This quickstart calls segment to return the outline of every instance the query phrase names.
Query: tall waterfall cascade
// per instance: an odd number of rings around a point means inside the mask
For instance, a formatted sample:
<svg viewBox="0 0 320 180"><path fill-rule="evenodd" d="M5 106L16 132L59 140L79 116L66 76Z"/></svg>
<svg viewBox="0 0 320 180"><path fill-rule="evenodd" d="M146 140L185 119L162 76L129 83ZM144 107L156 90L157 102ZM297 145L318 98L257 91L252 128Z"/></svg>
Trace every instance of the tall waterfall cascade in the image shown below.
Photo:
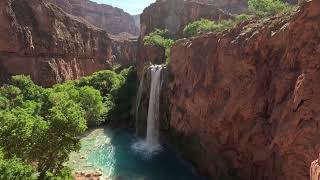
<svg viewBox="0 0 320 180"><path fill-rule="evenodd" d="M151 156L161 150L161 147L159 143L159 107L161 88L162 84L161 75L162 70L164 66L162 65L154 65L150 67L151 79L150 95L147 119L147 131L145 140L140 141L134 144L133 145L133 149L137 151L137 152L141 152L148 156ZM140 99L137 99L137 104L138 106L140 102L138 102L141 98L141 93L139 96L139 91L141 91L140 86L143 87L143 82L141 82L139 87L137 98L140 98Z"/></svg>

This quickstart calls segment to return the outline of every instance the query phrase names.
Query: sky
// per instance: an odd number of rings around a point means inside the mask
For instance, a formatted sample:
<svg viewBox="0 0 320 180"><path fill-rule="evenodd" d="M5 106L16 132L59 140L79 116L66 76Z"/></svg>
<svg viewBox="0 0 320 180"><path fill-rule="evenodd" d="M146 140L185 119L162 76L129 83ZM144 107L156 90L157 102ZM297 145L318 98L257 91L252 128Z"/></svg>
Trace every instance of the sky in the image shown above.
<svg viewBox="0 0 320 180"><path fill-rule="evenodd" d="M144 8L148 6L152 3L156 1L154 0L90 0L96 2L100 4L105 4L112 5L112 6L120 8L132 15L141 14Z"/></svg>

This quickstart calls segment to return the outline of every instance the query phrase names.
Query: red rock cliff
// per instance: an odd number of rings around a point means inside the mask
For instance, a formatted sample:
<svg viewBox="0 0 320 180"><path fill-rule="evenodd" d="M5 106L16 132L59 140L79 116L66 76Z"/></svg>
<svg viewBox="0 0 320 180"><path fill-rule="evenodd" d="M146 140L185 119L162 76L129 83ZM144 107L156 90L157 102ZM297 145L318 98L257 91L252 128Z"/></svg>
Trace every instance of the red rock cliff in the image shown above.
<svg viewBox="0 0 320 180"><path fill-rule="evenodd" d="M31 75L32 79L38 83L47 86L70 79L76 79L82 76L90 74L98 70L109 68L112 50L111 45L111 41L106 32L98 29L85 22L70 16L57 7L42 0L1 0L0 6L0 79L5 81L10 75L19 74L24 74Z"/></svg>
<svg viewBox="0 0 320 180"><path fill-rule="evenodd" d="M125 32L129 33L133 35L139 35L139 29L135 23L134 17L129 14L118 8L103 4L98 4L94 2L87 0L50 0L48 1L57 5L62 8L66 12L86 20L92 24L112 34L117 34Z"/></svg>
<svg viewBox="0 0 320 180"><path fill-rule="evenodd" d="M161 29L168 29L171 34L177 35L181 34L184 27L189 23L202 18L214 20L225 19L230 18L230 15L217 8L216 6L197 2L192 1L176 0L159 0L152 4L144 10L140 17L141 27L140 37L143 37L156 29L156 28Z"/></svg>
<svg viewBox="0 0 320 180"><path fill-rule="evenodd" d="M309 180L309 168L312 161L317 158L317 150L320 146L320 22L320 0L314 0L306 4L305 8L292 17L274 17L268 21L243 24L229 32L218 34L213 33L189 39L181 40L176 43L172 50L170 69L173 79L170 84L171 121L170 128L182 137L186 137L186 145L181 147L184 154L198 166L202 173L208 174L212 179L216 179L224 174L236 175L248 180Z"/></svg>

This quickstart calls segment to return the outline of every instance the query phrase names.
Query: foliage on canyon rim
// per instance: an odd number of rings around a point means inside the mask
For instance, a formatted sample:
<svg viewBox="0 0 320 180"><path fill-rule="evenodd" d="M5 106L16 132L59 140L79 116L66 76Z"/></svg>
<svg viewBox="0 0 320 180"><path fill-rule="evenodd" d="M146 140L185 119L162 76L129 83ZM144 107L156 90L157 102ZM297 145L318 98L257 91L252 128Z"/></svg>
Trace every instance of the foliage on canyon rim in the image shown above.
<svg viewBox="0 0 320 180"><path fill-rule="evenodd" d="M219 21L212 21L207 19L203 19L196 21L190 23L184 28L183 33L185 37L191 37L196 35L199 34L210 32L221 32L231 28L243 21L245 21L249 20L254 16L260 17L271 16L281 12L291 12L295 10L295 6L290 5L287 3L280 0L250 0L248 1L249 9L249 14L241 14L236 16L232 19Z"/></svg>
<svg viewBox="0 0 320 180"><path fill-rule="evenodd" d="M107 119L107 121L129 119L136 87L136 74L132 67L117 73L108 70L95 73L91 76L83 78L77 81L69 81L65 83L55 85L51 88L43 88L33 83L30 77L21 75L13 76L9 84L0 87L0 146L3 151L0 151L0 170L7 179L15 179L9 177L14 176L18 178L23 176L26 179L53 179L57 180L62 179L72 179L71 171L63 165L68 159L70 152L80 150L79 135L83 134L88 125L96 125ZM30 165L32 161L33 166Z"/></svg>
<svg viewBox="0 0 320 180"><path fill-rule="evenodd" d="M234 19L218 21L212 21L207 19L203 19L196 21L190 23L184 28L183 33L185 37L191 37L196 35L199 34L210 32L220 32L224 31L233 27L240 22L243 21L249 20L252 16L244 14L243 14L236 16Z"/></svg>
<svg viewBox="0 0 320 180"><path fill-rule="evenodd" d="M144 45L154 45L165 49L166 60L167 64L170 62L170 54L171 48L175 42L171 36L170 38L169 32L167 29L163 30L157 29L156 30L150 33L146 36L144 37L143 42L144 40Z"/></svg>
<svg viewBox="0 0 320 180"><path fill-rule="evenodd" d="M248 3L249 8L249 12L259 17L271 16L281 12L290 12L294 10L295 8L295 7L281 0L249 0Z"/></svg>

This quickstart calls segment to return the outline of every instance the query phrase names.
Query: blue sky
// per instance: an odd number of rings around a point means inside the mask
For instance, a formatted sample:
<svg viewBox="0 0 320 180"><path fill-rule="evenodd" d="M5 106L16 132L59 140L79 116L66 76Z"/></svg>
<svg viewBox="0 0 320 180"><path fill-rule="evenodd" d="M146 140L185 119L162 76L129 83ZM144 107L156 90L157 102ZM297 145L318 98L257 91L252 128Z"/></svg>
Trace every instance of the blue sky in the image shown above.
<svg viewBox="0 0 320 180"><path fill-rule="evenodd" d="M148 6L152 3L156 1L154 0L90 0L101 4L107 4L111 5L115 7L118 7L122 9L132 15L134 15L142 13L143 9Z"/></svg>

